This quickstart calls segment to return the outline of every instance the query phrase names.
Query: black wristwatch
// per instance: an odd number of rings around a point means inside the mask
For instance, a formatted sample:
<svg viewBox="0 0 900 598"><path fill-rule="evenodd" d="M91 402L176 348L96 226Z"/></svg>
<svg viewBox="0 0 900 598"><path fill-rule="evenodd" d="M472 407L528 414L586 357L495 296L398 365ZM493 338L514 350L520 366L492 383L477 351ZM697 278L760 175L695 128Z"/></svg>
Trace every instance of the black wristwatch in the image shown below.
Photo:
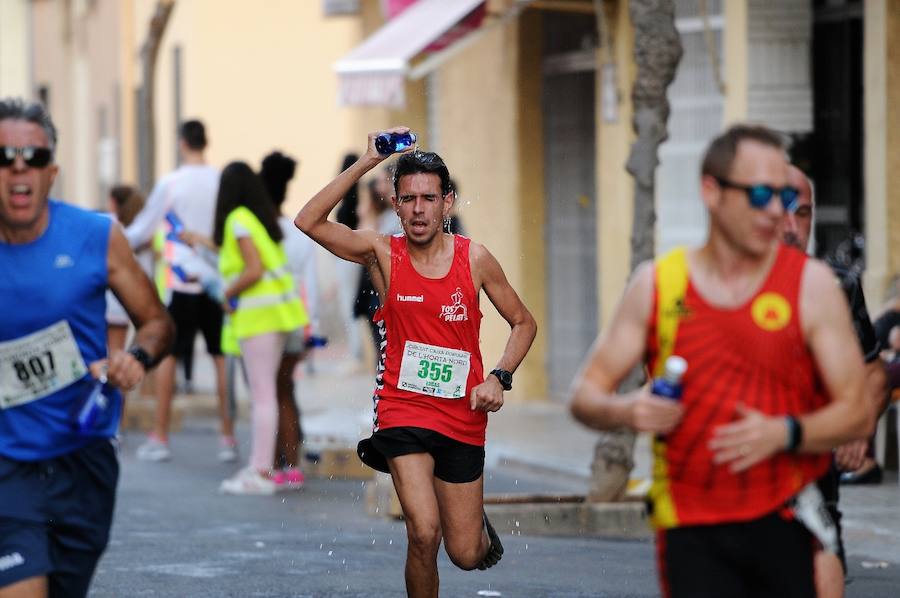
<svg viewBox="0 0 900 598"><path fill-rule="evenodd" d="M490 372L490 374L496 376L504 390L507 391L511 390L512 386L512 373L508 371L500 369L495 369Z"/></svg>
<svg viewBox="0 0 900 598"><path fill-rule="evenodd" d="M803 429L801 424L797 418L789 415L785 418L788 434L787 444L785 448L786 452L792 453L796 453L803 441Z"/></svg>
<svg viewBox="0 0 900 598"><path fill-rule="evenodd" d="M153 360L149 354L141 347L137 345L134 345L126 351L139 362L144 368L145 372L150 370L154 364L153 365Z"/></svg>

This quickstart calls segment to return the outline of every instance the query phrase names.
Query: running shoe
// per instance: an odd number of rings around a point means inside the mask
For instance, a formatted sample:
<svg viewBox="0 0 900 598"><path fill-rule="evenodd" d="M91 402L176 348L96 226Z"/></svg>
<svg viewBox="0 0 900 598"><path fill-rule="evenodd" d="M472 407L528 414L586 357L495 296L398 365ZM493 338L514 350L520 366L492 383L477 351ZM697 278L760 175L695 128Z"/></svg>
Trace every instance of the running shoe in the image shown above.
<svg viewBox="0 0 900 598"><path fill-rule="evenodd" d="M218 453L218 460L225 463L232 463L237 461L239 457L238 450L238 445L236 439L232 436L223 436L220 441L220 447Z"/></svg>
<svg viewBox="0 0 900 598"><path fill-rule="evenodd" d="M291 467L283 470L279 470L274 473L272 480L275 483L277 491L299 490L304 485L304 476L301 470L295 467Z"/></svg>
<svg viewBox="0 0 900 598"><path fill-rule="evenodd" d="M143 461L149 461L158 462L170 460L172 455L167 441L163 441L150 434L145 442L140 445L136 450L136 458Z"/></svg>
<svg viewBox="0 0 900 598"><path fill-rule="evenodd" d="M276 491L276 485L273 480L261 474L255 468L247 467L237 472L234 476L223 481L220 486L219 492L224 494L243 495L273 495Z"/></svg>
<svg viewBox="0 0 900 598"><path fill-rule="evenodd" d="M489 521L485 512L483 510L483 520L485 529L490 541L490 545L486 555L477 568L480 570L485 570L495 565L501 560L504 550L499 537L495 530Z"/></svg>

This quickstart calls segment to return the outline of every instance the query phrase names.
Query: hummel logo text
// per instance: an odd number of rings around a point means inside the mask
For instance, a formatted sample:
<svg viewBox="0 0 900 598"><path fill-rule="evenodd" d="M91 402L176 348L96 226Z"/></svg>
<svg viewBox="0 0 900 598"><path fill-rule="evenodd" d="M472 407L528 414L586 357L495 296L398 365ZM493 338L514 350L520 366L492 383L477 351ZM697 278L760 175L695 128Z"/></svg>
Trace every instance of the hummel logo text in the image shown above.
<svg viewBox="0 0 900 598"><path fill-rule="evenodd" d="M397 294L397 301L402 302L413 302L424 303L424 295L403 295Z"/></svg>

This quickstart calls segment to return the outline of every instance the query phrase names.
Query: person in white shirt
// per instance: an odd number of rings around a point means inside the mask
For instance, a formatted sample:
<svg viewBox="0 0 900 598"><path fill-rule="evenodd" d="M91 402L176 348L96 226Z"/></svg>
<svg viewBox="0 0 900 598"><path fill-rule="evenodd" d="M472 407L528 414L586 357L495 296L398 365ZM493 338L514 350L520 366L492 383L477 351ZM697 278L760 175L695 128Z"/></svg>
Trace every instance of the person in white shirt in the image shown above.
<svg viewBox="0 0 900 598"><path fill-rule="evenodd" d="M178 168L158 181L149 197L145 207L124 231L132 248L146 245L163 225L167 233L163 259L166 265L165 285L168 296L168 310L176 324L176 340L173 355L160 362L156 381L158 403L154 428L146 442L137 449L137 457L142 460L163 461L172 458L168 440L171 406L175 388L176 358L190 358L193 352L194 340L198 331L203 334L208 352L214 359L221 424L221 439L218 457L221 461L232 462L238 459L232 416L225 396L225 366L220 344L223 318L222 308L218 301L208 296L199 281L202 272L214 270L215 266L206 263L202 256L179 238L183 232L192 232L207 237L212 236L219 177L219 171L206 163L205 154L207 139L204 125L198 119L183 122L179 134L179 147L182 163Z"/></svg>

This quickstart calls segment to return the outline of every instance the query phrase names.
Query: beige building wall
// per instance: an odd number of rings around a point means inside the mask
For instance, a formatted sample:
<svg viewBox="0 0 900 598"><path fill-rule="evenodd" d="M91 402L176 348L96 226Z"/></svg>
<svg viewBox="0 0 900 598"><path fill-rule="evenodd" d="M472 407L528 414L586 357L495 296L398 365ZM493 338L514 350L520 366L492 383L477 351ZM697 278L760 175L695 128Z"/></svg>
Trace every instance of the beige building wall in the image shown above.
<svg viewBox="0 0 900 598"><path fill-rule="evenodd" d="M176 129L174 48L180 45L182 58L181 101L183 118L198 118L206 122L210 143L207 159L219 168L234 160L244 160L257 169L264 155L275 148L295 157L300 163L297 176L291 184L285 211L291 213L336 175L346 150L364 151L365 139L345 110L336 104L338 80L331 66L364 38L362 20L353 16L324 17L321 2L298 2L294 0L267 0L264 5L233 0L180 0L175 6L160 50L156 75L157 177L175 168ZM130 52L135 62L136 84L140 83L139 53L156 0L134 0L134 45Z"/></svg>
<svg viewBox="0 0 900 598"><path fill-rule="evenodd" d="M865 94L864 117L866 202L865 207L867 268L865 278L865 291L869 298L870 308L876 313L891 279L900 273L900 188L896 184L896 173L900 171L900 97L900 3L890 0L866 0L865 5L864 34L864 72Z"/></svg>
<svg viewBox="0 0 900 598"><path fill-rule="evenodd" d="M0 97L19 97L30 98L32 93L31 84L31 70L30 29L29 25L30 13L28 0L1 0L0 5Z"/></svg>
<svg viewBox="0 0 900 598"><path fill-rule="evenodd" d="M56 158L61 170L53 194L67 201L90 208L106 208L106 190L119 179L118 143L119 121L119 74L118 2L110 0L95 2L76 0L72 2L32 2L34 40L42 40L34 45L34 87L46 89L50 111L58 130L59 146Z"/></svg>
<svg viewBox="0 0 900 598"><path fill-rule="evenodd" d="M461 188L462 204L458 210L469 235L486 246L500 262L510 282L533 312L540 327L543 320L544 291L543 244L543 194L540 103L540 44L535 44L539 30L534 15L527 15L493 28L439 69L437 112L441 154ZM545 398L546 392L543 333L539 330L536 344L518 371L511 397L515 399ZM486 297L482 297L482 351L486 369L492 368L502 353L509 334L509 326L497 313Z"/></svg>
<svg viewBox="0 0 900 598"><path fill-rule="evenodd" d="M626 172L625 167L634 138L630 93L635 75L635 67L633 59L633 30L628 13L627 1L621 1L608 4L607 20L612 36L612 47L601 47L600 65L612 61L615 65L616 94L619 99L616 121L608 123L602 116L602 106L598 107L597 149L598 229L599 304L601 328L607 324L630 276L630 240L634 209L634 185L632 177ZM605 91L600 83L598 98L603 98Z"/></svg>
<svg viewBox="0 0 900 598"><path fill-rule="evenodd" d="M748 114L748 75L749 53L748 26L748 9L746 0L739 0L724 3L723 10L725 21L723 45L723 73L725 88L724 101L723 128L737 122L746 121Z"/></svg>
<svg viewBox="0 0 900 598"><path fill-rule="evenodd" d="M418 146L424 149L432 149L432 141L429 136L427 117L427 91L425 78L415 81L407 80L405 92L407 105L401 109L391 109L379 107L366 107L350 106L339 108L340 117L348 120L353 140L348 149L356 153L364 152L368 132L401 125L410 127L417 135ZM357 39L354 46L379 29L385 23L382 13L380 0L361 0L361 13L356 19L359 27Z"/></svg>
<svg viewBox="0 0 900 598"><path fill-rule="evenodd" d="M70 106L71 73L67 52L72 39L71 20L61 3L35 2L32 6L32 29L34 70L33 81L35 87L45 89L47 93L47 103L57 129L58 143L55 159L59 167L59 174L51 192L52 196L65 199L77 203L74 198L74 187L69 183L75 181L73 131L72 126L73 118Z"/></svg>

